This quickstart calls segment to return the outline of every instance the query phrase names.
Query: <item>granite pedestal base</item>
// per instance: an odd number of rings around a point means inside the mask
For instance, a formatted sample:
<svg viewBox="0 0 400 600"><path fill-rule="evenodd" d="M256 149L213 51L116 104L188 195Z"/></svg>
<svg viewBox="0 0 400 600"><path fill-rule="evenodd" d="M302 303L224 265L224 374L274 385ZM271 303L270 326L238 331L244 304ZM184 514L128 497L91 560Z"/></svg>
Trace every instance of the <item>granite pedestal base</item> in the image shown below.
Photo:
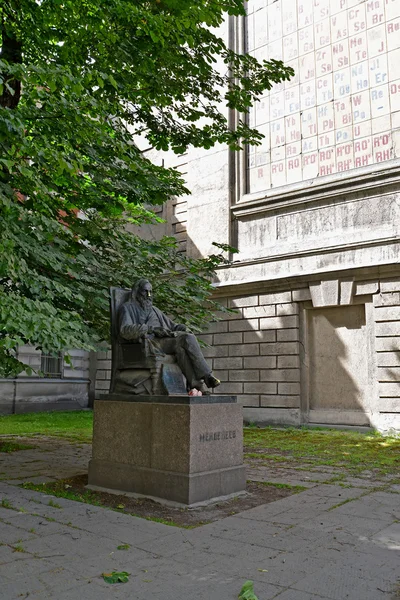
<svg viewBox="0 0 400 600"><path fill-rule="evenodd" d="M113 394L94 402L93 454L89 466L88 487L143 495L163 501L189 506L245 491L246 480L243 462L243 426L242 407L236 403L236 396L206 396L200 397L178 396L128 396Z"/></svg>

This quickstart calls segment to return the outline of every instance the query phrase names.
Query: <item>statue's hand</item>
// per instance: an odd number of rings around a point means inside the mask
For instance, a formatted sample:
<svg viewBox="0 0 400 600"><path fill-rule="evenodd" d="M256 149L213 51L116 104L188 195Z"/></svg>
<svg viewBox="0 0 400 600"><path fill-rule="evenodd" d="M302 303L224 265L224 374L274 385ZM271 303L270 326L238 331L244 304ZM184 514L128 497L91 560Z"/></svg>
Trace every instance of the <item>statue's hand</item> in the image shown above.
<svg viewBox="0 0 400 600"><path fill-rule="evenodd" d="M157 337L163 338L164 337L171 337L172 335L171 331L160 327L161 328L155 328L154 327L153 332L156 336Z"/></svg>
<svg viewBox="0 0 400 600"><path fill-rule="evenodd" d="M179 324L175 327L175 331L186 331L186 326L183 324Z"/></svg>

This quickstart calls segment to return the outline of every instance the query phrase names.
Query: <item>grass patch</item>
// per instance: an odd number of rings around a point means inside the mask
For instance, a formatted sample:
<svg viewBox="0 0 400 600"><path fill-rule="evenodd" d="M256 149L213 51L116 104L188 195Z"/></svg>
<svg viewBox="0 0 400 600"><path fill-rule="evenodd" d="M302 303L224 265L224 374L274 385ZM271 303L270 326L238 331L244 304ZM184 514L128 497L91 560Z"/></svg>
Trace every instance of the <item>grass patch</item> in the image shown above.
<svg viewBox="0 0 400 600"><path fill-rule="evenodd" d="M6 440L0 440L0 453L10 453L18 451L26 450L35 448L35 447L31 445L21 444Z"/></svg>
<svg viewBox="0 0 400 600"><path fill-rule="evenodd" d="M61 411L59 412L43 412L0 416L0 435L17 435L28 436L41 434L42 435L66 438L73 441L90 443L92 439L93 419L93 413L90 411Z"/></svg>
<svg viewBox="0 0 400 600"><path fill-rule="evenodd" d="M17 510L11 503L7 498L3 498L0 503L1 507L12 510Z"/></svg>
<svg viewBox="0 0 400 600"><path fill-rule="evenodd" d="M366 471L372 471L376 475L385 475L398 472L398 465L400 461L400 436L384 436L377 433L364 433L348 431L299 428L275 429L271 427L261 429L249 428L244 428L244 440L248 458L261 458L265 460L273 454L275 461L281 452L284 456L280 460L291 460L310 467L317 466L327 466L347 469L352 476ZM264 449L268 452L266 456L259 453Z"/></svg>
<svg viewBox="0 0 400 600"><path fill-rule="evenodd" d="M117 512L128 512L123 511L124 505L118 505L115 507L110 507L108 504L101 501L101 494L89 490L79 493L71 491L67 488L71 487L62 480L53 482L38 484L30 482L23 483L21 487L25 489L36 491L58 497L93 505L108 508ZM182 527L188 529L193 529L196 525L183 525L176 522L170 518L165 518L149 516L145 516L132 512L127 513L133 516L175 527ZM57 508L63 508L51 499L47 505ZM48 521L53 521L55 519L47 518Z"/></svg>
<svg viewBox="0 0 400 600"><path fill-rule="evenodd" d="M262 481L258 481L257 483L264 486L268 486L273 487L279 489L289 489L297 493L304 491L308 489L306 486L296 485L292 485L283 483L279 483Z"/></svg>
<svg viewBox="0 0 400 600"><path fill-rule="evenodd" d="M22 488L40 492L58 497L99 506L103 505L96 499L96 493L88 490L81 493L72 492L67 488L62 480L59 480L55 482L37 484L30 482L22 483ZM55 505L54 501L50 500L48 505L58 508L62 507L58 504Z"/></svg>
<svg viewBox="0 0 400 600"><path fill-rule="evenodd" d="M172 507L166 506L147 498L139 498L129 497L122 494L113 494L103 491L86 489L87 481L87 475L82 474L71 478L42 484L30 482L19 485L21 487L57 497L61 497L105 508L172 527L190 529L210 523L230 515L238 513L288 496L303 490L303 486L293 486L285 484L278 484L264 485L259 482L247 481L247 493L227 500L189 510L185 507ZM42 502L45 506L49 501L42 498ZM121 550L126 548L121 543Z"/></svg>

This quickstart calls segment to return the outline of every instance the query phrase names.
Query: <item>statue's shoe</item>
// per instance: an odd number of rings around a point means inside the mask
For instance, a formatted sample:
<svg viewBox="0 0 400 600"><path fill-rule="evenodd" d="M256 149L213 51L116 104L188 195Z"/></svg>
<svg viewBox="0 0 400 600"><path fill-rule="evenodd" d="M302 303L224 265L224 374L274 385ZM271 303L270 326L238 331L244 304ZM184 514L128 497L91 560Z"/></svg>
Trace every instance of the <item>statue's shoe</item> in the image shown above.
<svg viewBox="0 0 400 600"><path fill-rule="evenodd" d="M213 388L218 387L221 383L221 381L215 377L212 373L211 373L204 377L204 379L205 385L209 388Z"/></svg>

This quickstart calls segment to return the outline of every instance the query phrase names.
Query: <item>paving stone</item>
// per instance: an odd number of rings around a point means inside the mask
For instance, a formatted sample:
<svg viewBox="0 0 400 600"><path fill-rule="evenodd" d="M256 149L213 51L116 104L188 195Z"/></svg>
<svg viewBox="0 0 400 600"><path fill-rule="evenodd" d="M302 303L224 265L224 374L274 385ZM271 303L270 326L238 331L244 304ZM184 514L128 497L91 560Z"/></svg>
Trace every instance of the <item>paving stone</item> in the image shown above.
<svg viewBox="0 0 400 600"><path fill-rule="evenodd" d="M280 555L281 551L276 549L260 546L253 542L251 535L245 542L228 539L218 538L211 536L202 536L200 531L192 540L194 548L193 554L196 551L201 551L213 556L214 561L217 557L226 556L232 558L239 556L245 559L257 561L261 559L262 561ZM186 560L183 554L181 555L175 554L172 559L182 562ZM185 551L189 555L190 551Z"/></svg>
<svg viewBox="0 0 400 600"><path fill-rule="evenodd" d="M109 600L113 600L118 598L113 588L112 596L110 596L110 589L101 589L101 587L95 583L89 582L78 586L68 590L51 590L43 591L38 594L29 594L28 600ZM119 598L123 598L120 595Z"/></svg>
<svg viewBox="0 0 400 600"><path fill-rule="evenodd" d="M347 503L334 509L335 514L355 515L356 516L368 518L372 515L374 519L389 520L400 520L400 500L394 501L387 504L383 502L379 497L368 495L356 501ZM388 496L392 496L390 493Z"/></svg>
<svg viewBox="0 0 400 600"><path fill-rule="evenodd" d="M370 536L383 530L389 524L387 520L381 520L350 515L336 514L333 510L332 512L326 513L314 519L310 519L304 522L302 526L306 529L312 530L314 534L317 530L322 532L342 530L354 535L365 536Z"/></svg>
<svg viewBox="0 0 400 600"><path fill-rule="evenodd" d="M262 482L267 481L270 483L282 484L286 484L292 486L302 486L308 488L313 488L318 484L314 482L308 482L302 478L284 477L283 475L277 476L271 476L269 472L267 476L263 472L263 468L256 467L256 468L246 468L247 479L251 481L256 481ZM267 472L270 470L266 468L265 471ZM326 476L322 478L326 479Z"/></svg>
<svg viewBox="0 0 400 600"><path fill-rule="evenodd" d="M41 448L7 456L4 471L16 479L0 483L0 500L6 498L17 510L0 509L0 533L12 540L19 540L26 552L13 552L9 545L0 546L0 600L11 600L149 600L234 600L246 579L253 579L256 595L262 600L379 600L390 596L399 575L400 551L399 493L368 492L368 487L376 484L367 477L351 478L354 488L344 488L339 485L317 484L311 479L326 480L340 474L340 469L327 467L292 469L288 466L252 467L251 474L261 480L310 485L306 491L192 530L176 529L106 509L51 496L17 487L20 477L55 478L86 472L91 447L78 448L63 440L41 440L33 440ZM111 586L103 581L101 573L125 570L131 574L128 583ZM128 550L116 550L121 543L131 544ZM60 505L61 509L49 506L50 499ZM391 490L400 492L400 485L393 484Z"/></svg>
<svg viewBox="0 0 400 600"><path fill-rule="evenodd" d="M158 555L164 557L169 557L182 552L186 554L189 550L189 553L194 547L193 543L191 542L186 530L180 530L173 532L169 535L165 535L140 544L141 549Z"/></svg>
<svg viewBox="0 0 400 600"><path fill-rule="evenodd" d="M271 566L271 560L267 559L261 560L261 553L258 561L245 561L239 556L234 558L230 557L215 560L212 567L219 572L225 574L240 575L244 580L249 579L254 581L286 587L293 584L302 579L307 575L307 571L294 567L286 568L285 561L285 555L283 552L281 557L274 559L282 561L279 566Z"/></svg>
<svg viewBox="0 0 400 600"><path fill-rule="evenodd" d="M375 542L385 547L393 550L400 551L400 522L396 522L392 523L387 527L373 535L372 538Z"/></svg>
<svg viewBox="0 0 400 600"><path fill-rule="evenodd" d="M330 496L338 498L338 502L351 498L359 497L363 490L356 488L345 488L338 485L320 485L312 489L312 495L325 496ZM304 494L308 494L310 492L304 492Z"/></svg>
<svg viewBox="0 0 400 600"><path fill-rule="evenodd" d="M2 566L11 563L32 558L29 554L25 553L15 552L11 546L6 545L2 545L0 548L0 574L4 575L7 571Z"/></svg>
<svg viewBox="0 0 400 600"><path fill-rule="evenodd" d="M29 575L37 576L42 572L47 572L54 568L53 564L45 559L36 558L31 555L23 553L20 553L20 560L15 560L11 563L1 566L0 569L1 577L11 580Z"/></svg>
<svg viewBox="0 0 400 600"><path fill-rule="evenodd" d="M27 552L34 554L40 557L51 559L52 562L60 562L64 564L68 559L68 557L79 558L83 558L92 554L97 556L113 552L115 548L115 541L85 532L84 535L78 530L71 529L71 532L46 536L45 538L32 540L24 543L24 547Z"/></svg>
<svg viewBox="0 0 400 600"><path fill-rule="evenodd" d="M24 542L28 540L34 539L34 534L19 528L13 525L7 524L3 522L0 527L0 544L10 544L15 545Z"/></svg>
<svg viewBox="0 0 400 600"><path fill-rule="evenodd" d="M317 529L311 530L298 527L294 527L288 531L283 527L276 524L272 525L267 523L261 526L259 522L248 520L238 519L236 524L226 524L226 529L219 527L212 537L225 539L229 539L240 542L248 542L249 540L256 545L274 550L292 550L306 545L312 541L316 541L324 535L324 532ZM218 525L224 525L225 520Z"/></svg>
<svg viewBox="0 0 400 600"><path fill-rule="evenodd" d="M302 592L298 590L289 589L284 591L276 596L279 600L328 600L328 596L323 596L312 594L308 592Z"/></svg>
<svg viewBox="0 0 400 600"><path fill-rule="evenodd" d="M76 576L83 577L90 579L96 578L100 578L102 573L115 571L119 572L124 571L134 574L143 573L141 565L144 561L149 560L149 553L140 550L136 548L132 547L127 550L117 550L117 545L113 544L111 551L105 553L101 553L77 557L70 554L66 558L61 564L69 572ZM57 558L55 563L59 564ZM53 561L50 557L49 562Z"/></svg>
<svg viewBox="0 0 400 600"><path fill-rule="evenodd" d="M1 594L0 598L7 600L13 600L30 597L35 594L42 595L46 590L46 586L37 576L31 575L25 575L10 582L2 583L0 592Z"/></svg>
<svg viewBox="0 0 400 600"><path fill-rule="evenodd" d="M359 571L351 566L333 565L324 568L301 581L296 583L293 587L298 590L319 594L333 600L343 600L347 598L351 599L376 600L384 597L384 593L389 591L395 582L388 582L386 578L387 574L383 576L376 575L373 581L358 575Z"/></svg>
<svg viewBox="0 0 400 600"><path fill-rule="evenodd" d="M190 599L203 600L227 600L236 599L245 581L246 580L237 576L231 576L215 572L215 570L202 568L177 576L173 572L170 578L162 587L160 592L153 592L147 596L139 596L136 592L135 600L143 600L148 597L153 599L162 600L186 600ZM258 597L264 600L269 600L275 597L282 588L267 583L257 582L255 591ZM126 594L125 598L129 598Z"/></svg>
<svg viewBox="0 0 400 600"><path fill-rule="evenodd" d="M153 541L156 548L161 538L172 534L171 527L153 523L139 518L128 515L120 515L125 518L119 522L115 520L114 515L108 513L106 519L103 514L92 518L84 516L73 519L73 525L83 531L98 535L107 537L120 543L128 543L142 546L142 544Z"/></svg>
<svg viewBox="0 0 400 600"><path fill-rule="evenodd" d="M31 533L41 536L51 535L56 533L61 534L70 532L71 530L68 526L54 521L48 521L43 517L34 515L27 513L15 513L9 516L11 517L5 522L16 527L20 530L24 530Z"/></svg>

